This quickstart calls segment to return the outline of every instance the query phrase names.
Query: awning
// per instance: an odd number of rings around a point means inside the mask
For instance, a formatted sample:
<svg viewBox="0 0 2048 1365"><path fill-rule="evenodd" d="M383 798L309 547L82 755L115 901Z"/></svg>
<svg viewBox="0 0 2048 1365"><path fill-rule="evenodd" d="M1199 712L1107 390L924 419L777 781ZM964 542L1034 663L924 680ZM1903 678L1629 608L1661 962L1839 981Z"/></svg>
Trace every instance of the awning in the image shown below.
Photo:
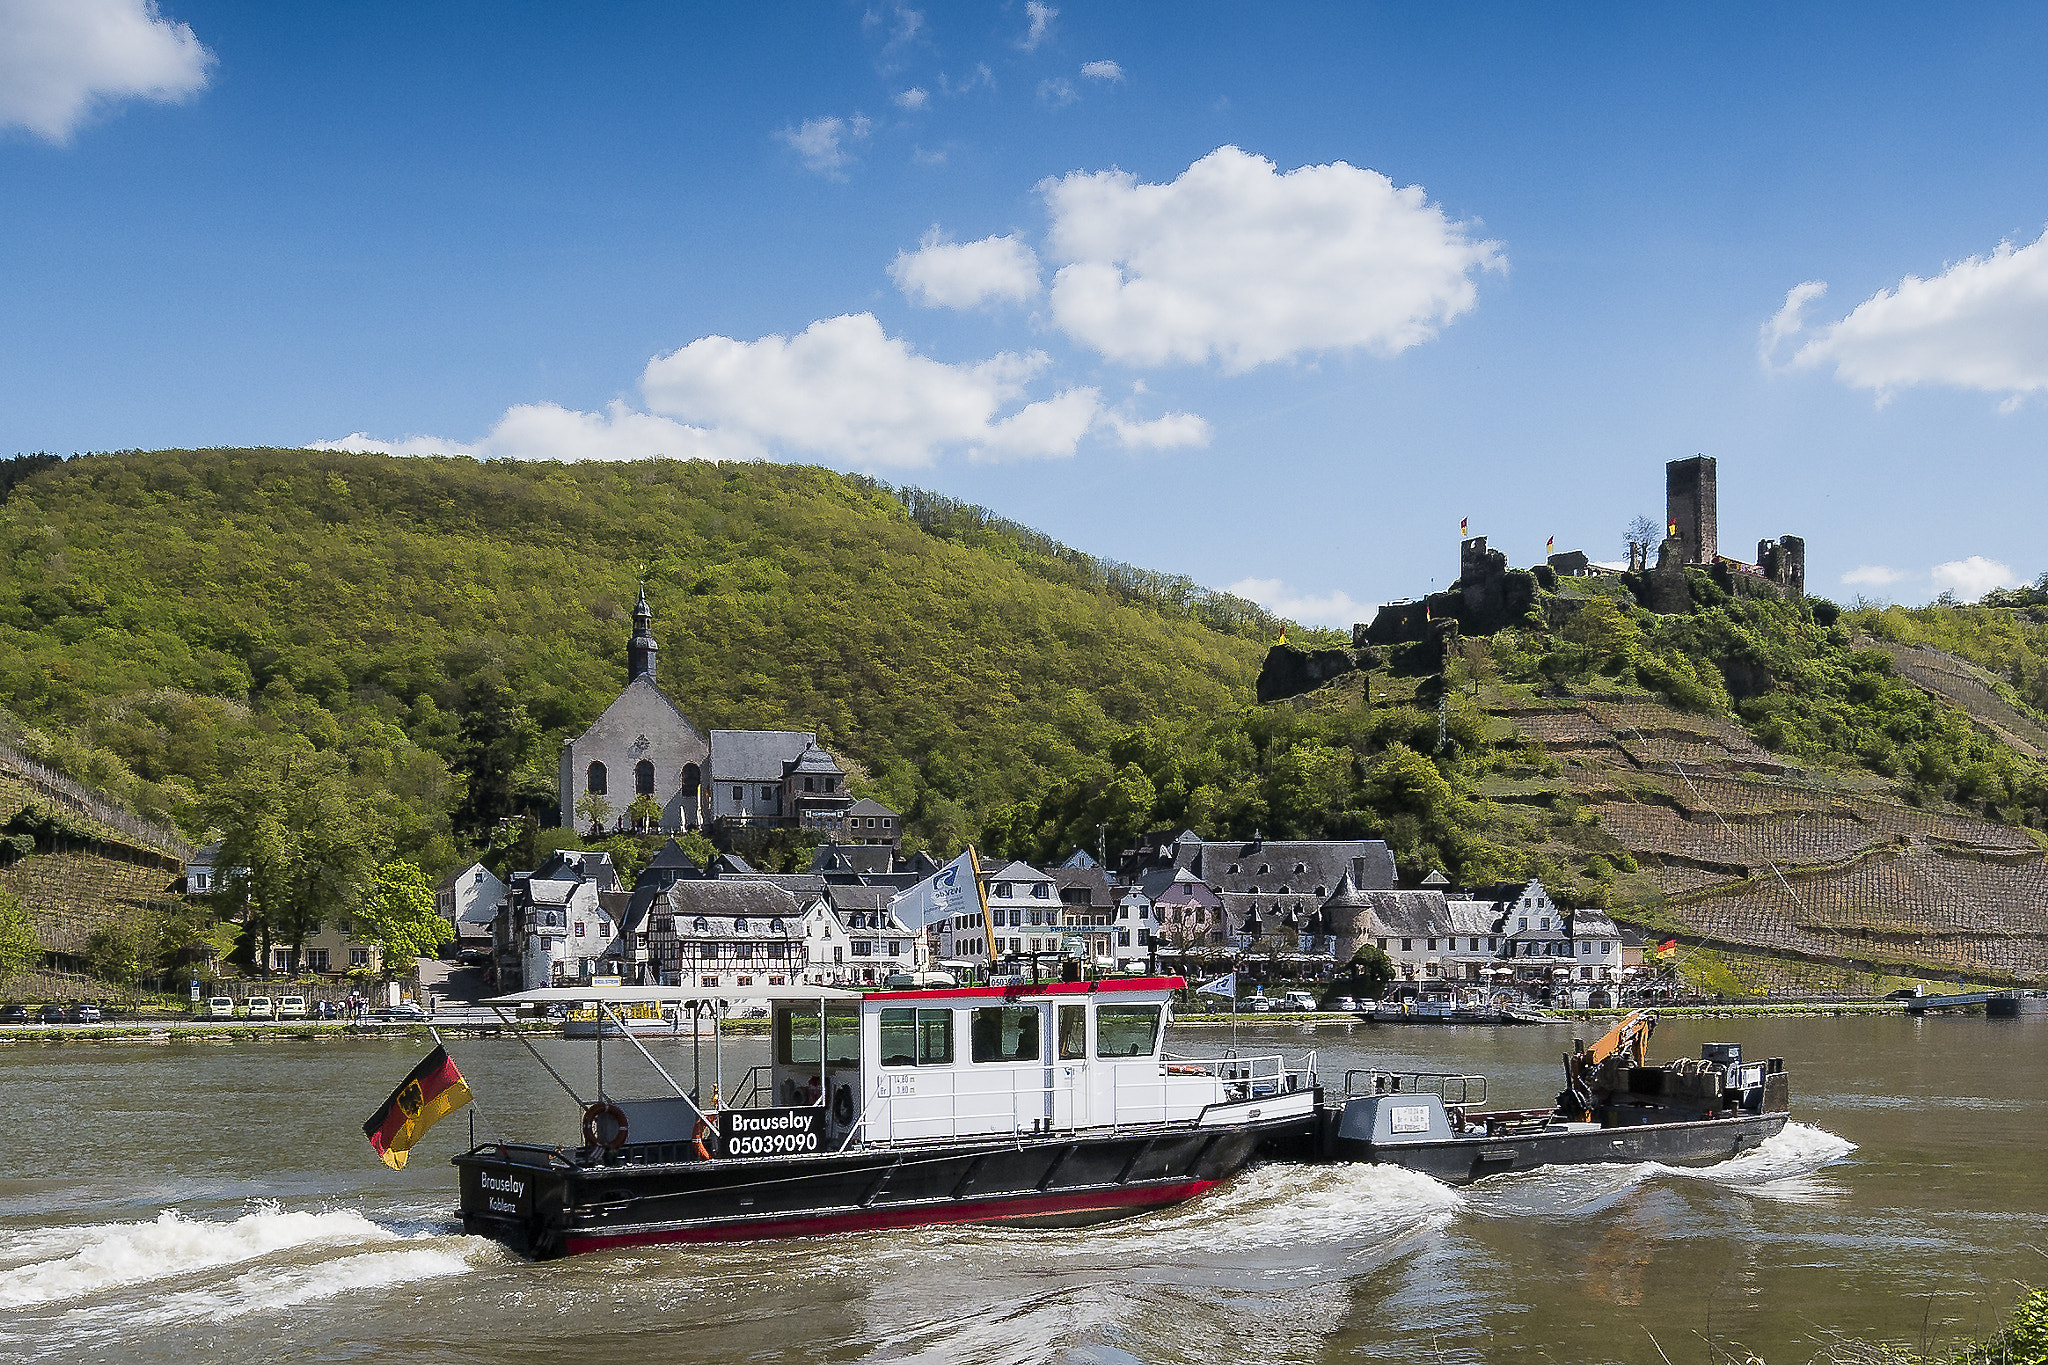
<svg viewBox="0 0 2048 1365"><path fill-rule="evenodd" d="M731 1000L824 1001L862 999L861 993L833 988L798 984L778 986L771 985L718 988L679 986L627 986L607 987L579 986L536 988L481 1001L486 1006L515 1006L531 1004L682 1004Z"/></svg>

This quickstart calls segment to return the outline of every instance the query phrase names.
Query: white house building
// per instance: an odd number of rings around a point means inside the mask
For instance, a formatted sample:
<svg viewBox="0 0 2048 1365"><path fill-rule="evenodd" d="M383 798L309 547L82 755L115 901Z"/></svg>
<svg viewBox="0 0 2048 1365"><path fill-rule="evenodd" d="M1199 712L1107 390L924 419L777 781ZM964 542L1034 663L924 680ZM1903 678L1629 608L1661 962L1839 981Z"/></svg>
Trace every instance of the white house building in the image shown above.
<svg viewBox="0 0 2048 1365"><path fill-rule="evenodd" d="M458 946L464 940L485 940L491 937L499 908L508 892L505 884L481 863L473 863L443 877L433 888L436 912L454 930Z"/></svg>

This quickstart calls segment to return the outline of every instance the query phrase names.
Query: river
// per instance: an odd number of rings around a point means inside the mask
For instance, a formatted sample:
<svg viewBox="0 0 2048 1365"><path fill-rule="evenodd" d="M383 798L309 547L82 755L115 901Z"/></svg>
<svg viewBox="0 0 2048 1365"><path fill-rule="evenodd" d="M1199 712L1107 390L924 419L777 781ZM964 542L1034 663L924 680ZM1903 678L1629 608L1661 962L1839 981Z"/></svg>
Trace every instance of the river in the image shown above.
<svg viewBox="0 0 2048 1365"><path fill-rule="evenodd" d="M359 1125L431 1044L415 1039L0 1046L0 1127L15 1155L0 1185L0 1359L138 1362L377 1361L603 1362L854 1361L1168 1363L1392 1361L1459 1362L1809 1362L1840 1338L1936 1342L1995 1327L2023 1283L2048 1283L2048 1019L1876 1017L1666 1020L1652 1056L1696 1055L1703 1040L1740 1041L1749 1057L1784 1056L1793 1075L1795 1124L1761 1150L1701 1172L1621 1165L1540 1171L1457 1190L1386 1168L1265 1166L1180 1209L1085 1230L934 1229L800 1242L639 1251L534 1265L454 1231L452 1153L467 1141L466 1115L446 1120L396 1173L375 1161ZM1245 1025L1239 1051L1318 1051L1325 1083L1367 1064L1487 1074L1492 1104L1548 1104L1568 1039L1597 1025L1493 1030ZM513 1039L452 1040L449 1046L480 1099L477 1132L574 1140L576 1111ZM617 1043L605 1048L608 1087L660 1089L646 1065ZM591 1045L550 1039L539 1046L573 1080L588 1071ZM1207 1055L1231 1044L1227 1029L1187 1027L1172 1040L1176 1051ZM691 1067L688 1041L655 1045L670 1069ZM728 1044L730 1073L758 1058L759 1041Z"/></svg>

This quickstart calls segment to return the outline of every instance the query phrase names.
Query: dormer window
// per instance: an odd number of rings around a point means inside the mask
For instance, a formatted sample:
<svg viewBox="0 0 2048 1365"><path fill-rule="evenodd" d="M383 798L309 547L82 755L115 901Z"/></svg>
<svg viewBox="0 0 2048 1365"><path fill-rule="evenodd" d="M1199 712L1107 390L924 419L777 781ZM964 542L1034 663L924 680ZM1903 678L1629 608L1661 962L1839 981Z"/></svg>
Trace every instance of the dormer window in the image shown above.
<svg viewBox="0 0 2048 1365"><path fill-rule="evenodd" d="M1297 863L1294 867L1294 872L1298 874L1306 871L1307 869L1305 863Z"/></svg>
<svg viewBox="0 0 2048 1365"><path fill-rule="evenodd" d="M1044 899L1050 898L1050 883L1034 883L1032 887L1032 897Z"/></svg>
<svg viewBox="0 0 2048 1365"><path fill-rule="evenodd" d="M734 932L743 933L747 931L748 923L746 919L743 917L736 917L734 921Z"/></svg>
<svg viewBox="0 0 2048 1365"><path fill-rule="evenodd" d="M1277 894L1282 895L1286 895L1290 893L1290 887L1283 885L1278 888Z"/></svg>
<svg viewBox="0 0 2048 1365"><path fill-rule="evenodd" d="M693 931L698 934L707 934L711 931L708 919L700 916L693 921Z"/></svg>
<svg viewBox="0 0 2048 1365"><path fill-rule="evenodd" d="M1231 863L1228 870L1232 874L1239 872L1239 865L1236 863Z"/></svg>
<svg viewBox="0 0 2048 1365"><path fill-rule="evenodd" d="M1327 893L1324 885L1318 885L1315 889L1314 894L1319 898L1325 897Z"/></svg>
<svg viewBox="0 0 2048 1365"><path fill-rule="evenodd" d="M1267 873L1270 871L1270 867L1265 864L1261 864L1258 869L1258 872L1262 875Z"/></svg>
<svg viewBox="0 0 2048 1365"><path fill-rule="evenodd" d="M784 922L781 918L777 917L770 920L770 931L779 934L786 932L786 927Z"/></svg>
<svg viewBox="0 0 2048 1365"><path fill-rule="evenodd" d="M1013 897L1013 888L1011 883L1005 882L996 884L995 894L999 898L1008 899Z"/></svg>

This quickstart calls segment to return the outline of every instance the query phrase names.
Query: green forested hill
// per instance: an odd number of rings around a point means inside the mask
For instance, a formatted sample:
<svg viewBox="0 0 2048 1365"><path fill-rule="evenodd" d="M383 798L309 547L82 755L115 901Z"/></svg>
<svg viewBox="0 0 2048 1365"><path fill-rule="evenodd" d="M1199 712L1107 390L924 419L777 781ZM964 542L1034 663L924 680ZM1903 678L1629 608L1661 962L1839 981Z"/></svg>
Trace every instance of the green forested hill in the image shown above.
<svg viewBox="0 0 2048 1365"><path fill-rule="evenodd" d="M250 756L303 744L340 758L376 801L387 847L438 867L507 811L552 808L558 741L589 722L623 685L629 605L643 575L656 616L663 686L701 726L812 727L929 841L948 848L976 835L987 811L1098 767L1113 737L1133 726L1210 715L1245 704L1272 620L1247 603L1078 554L965 506L810 467L660 462L564 466L285 450L120 452L23 470L0 506L0 696L16 746L198 836L202 794Z"/></svg>

